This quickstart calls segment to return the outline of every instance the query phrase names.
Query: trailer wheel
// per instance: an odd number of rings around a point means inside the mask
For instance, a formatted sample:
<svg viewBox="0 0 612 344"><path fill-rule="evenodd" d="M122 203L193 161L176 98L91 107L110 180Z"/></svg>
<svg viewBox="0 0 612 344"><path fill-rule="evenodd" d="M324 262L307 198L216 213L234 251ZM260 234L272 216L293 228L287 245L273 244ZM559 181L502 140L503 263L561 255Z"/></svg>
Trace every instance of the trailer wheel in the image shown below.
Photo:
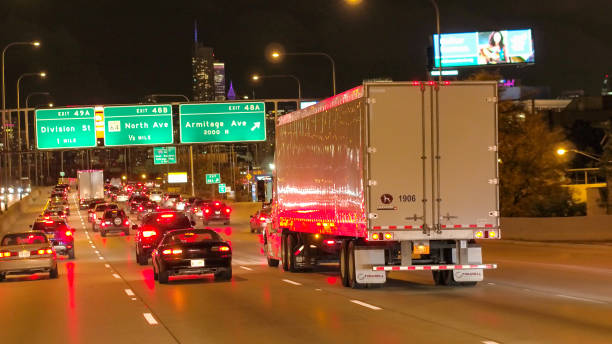
<svg viewBox="0 0 612 344"><path fill-rule="evenodd" d="M290 233L290 234L287 235L287 263L288 271L293 272L297 272L296 264L295 255L293 251L296 245L296 240L294 235Z"/></svg>
<svg viewBox="0 0 612 344"><path fill-rule="evenodd" d="M433 280L435 285L444 285L444 280L443 280L441 272L436 270L432 270L432 274Z"/></svg>
<svg viewBox="0 0 612 344"><path fill-rule="evenodd" d="M343 240L341 244L340 259L340 270L341 282L344 287L348 287L349 285L348 271L347 256L347 241Z"/></svg>
<svg viewBox="0 0 612 344"><path fill-rule="evenodd" d="M355 241L350 241L348 245L348 272L349 286L354 289L358 289L363 288L363 284L357 282L356 278L355 255Z"/></svg>
<svg viewBox="0 0 612 344"><path fill-rule="evenodd" d="M287 246L286 242L287 240L287 234L282 234L281 239L281 254L282 266L284 271L288 271L287 252Z"/></svg>

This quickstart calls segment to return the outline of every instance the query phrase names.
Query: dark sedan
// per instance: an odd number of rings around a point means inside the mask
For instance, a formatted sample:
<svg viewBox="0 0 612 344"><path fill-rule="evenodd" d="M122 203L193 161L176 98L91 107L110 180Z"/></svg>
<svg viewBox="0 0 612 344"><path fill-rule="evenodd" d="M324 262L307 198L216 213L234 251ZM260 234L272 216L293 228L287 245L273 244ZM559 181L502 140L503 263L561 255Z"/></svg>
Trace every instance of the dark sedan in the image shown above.
<svg viewBox="0 0 612 344"><path fill-rule="evenodd" d="M152 257L154 274L154 278L163 284L168 283L170 276L214 274L216 280L230 280L232 276L232 267L231 263L232 253L230 245L211 229L187 229L185 230L174 230L166 233L160 243L153 252Z"/></svg>

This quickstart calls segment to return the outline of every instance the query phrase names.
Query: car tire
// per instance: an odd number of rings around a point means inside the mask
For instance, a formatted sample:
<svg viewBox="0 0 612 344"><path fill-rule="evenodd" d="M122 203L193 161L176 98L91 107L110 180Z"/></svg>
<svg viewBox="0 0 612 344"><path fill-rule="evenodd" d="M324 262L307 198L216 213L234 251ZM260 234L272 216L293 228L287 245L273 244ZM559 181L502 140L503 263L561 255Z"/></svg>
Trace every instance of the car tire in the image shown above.
<svg viewBox="0 0 612 344"><path fill-rule="evenodd" d="M68 258L71 259L75 259L75 251L74 247L68 251Z"/></svg>
<svg viewBox="0 0 612 344"><path fill-rule="evenodd" d="M106 237L106 232L104 230L100 230L100 233L102 237Z"/></svg>
<svg viewBox="0 0 612 344"><path fill-rule="evenodd" d="M146 256L139 254L137 250L136 253L136 259L138 264L143 266L148 264L148 260Z"/></svg>
<svg viewBox="0 0 612 344"><path fill-rule="evenodd" d="M59 274L58 273L58 269L57 264L54 268L49 271L49 278L52 279L57 279Z"/></svg>
<svg viewBox="0 0 612 344"><path fill-rule="evenodd" d="M96 223L92 223L92 231L94 232L98 232L98 230L95 224Z"/></svg>
<svg viewBox="0 0 612 344"><path fill-rule="evenodd" d="M129 236L130 234L129 229L128 229L124 230L124 232L125 236Z"/></svg>
<svg viewBox="0 0 612 344"><path fill-rule="evenodd" d="M167 271L161 271L161 269L158 273L158 280L160 284L167 284L169 281L169 275Z"/></svg>
<svg viewBox="0 0 612 344"><path fill-rule="evenodd" d="M0 282L4 281L6 278L6 277L5 273L0 273Z"/></svg>
<svg viewBox="0 0 612 344"><path fill-rule="evenodd" d="M232 268L230 265L230 267L223 271L216 274L215 275L215 279L218 280L228 281L231 280L232 276Z"/></svg>
<svg viewBox="0 0 612 344"><path fill-rule="evenodd" d="M279 260L277 259L272 258L268 256L267 258L267 262L269 267L278 267L279 263Z"/></svg>
<svg viewBox="0 0 612 344"><path fill-rule="evenodd" d="M355 241L350 241L348 244L348 252L347 250L348 258L347 262L348 264L348 281L349 287L355 289L359 289L364 287L364 285L356 281L356 277L357 277L356 273L355 262Z"/></svg>
<svg viewBox="0 0 612 344"><path fill-rule="evenodd" d="M155 264L153 264L153 279L157 281L158 279L159 281L159 275L155 267Z"/></svg>

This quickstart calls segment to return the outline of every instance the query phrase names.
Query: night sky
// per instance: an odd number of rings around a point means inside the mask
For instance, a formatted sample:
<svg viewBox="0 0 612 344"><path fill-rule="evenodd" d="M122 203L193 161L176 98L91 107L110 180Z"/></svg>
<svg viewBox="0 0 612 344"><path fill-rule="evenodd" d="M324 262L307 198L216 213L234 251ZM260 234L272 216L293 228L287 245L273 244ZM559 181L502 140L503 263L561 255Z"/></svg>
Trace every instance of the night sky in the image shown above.
<svg viewBox="0 0 612 344"><path fill-rule="evenodd" d="M41 39L43 45L38 51L29 47L13 47L7 52L6 65L7 107L15 107L15 83L19 74L44 70L50 75L47 80L23 79L22 100L29 92L50 91L57 105L131 103L150 93L179 93L191 97L191 58L194 35L194 20L199 22L199 41L215 49L215 56L225 62L227 81L232 80L238 95L255 93L258 98L296 97L295 81L279 79L253 84L249 77L252 73L269 74L294 74L303 80L303 97L328 97L331 92L331 70L327 59L316 57L287 57L282 63L272 64L265 59L265 47L273 41L282 44L287 52L323 51L334 57L337 66L338 92L356 86L365 78L387 77L396 80L425 79L427 45L435 27L433 11L428 0L363 0L359 6L349 6L342 0L288 0L148 1L2 0L0 7L0 45L5 46L8 42ZM515 0L511 1L439 0L442 32L461 32L532 28L535 36L536 64L525 68L501 68L500 73L523 80L523 84L551 86L554 97L562 90L581 89L592 95L599 94L604 73L612 72L612 49L611 26L612 0Z"/></svg>

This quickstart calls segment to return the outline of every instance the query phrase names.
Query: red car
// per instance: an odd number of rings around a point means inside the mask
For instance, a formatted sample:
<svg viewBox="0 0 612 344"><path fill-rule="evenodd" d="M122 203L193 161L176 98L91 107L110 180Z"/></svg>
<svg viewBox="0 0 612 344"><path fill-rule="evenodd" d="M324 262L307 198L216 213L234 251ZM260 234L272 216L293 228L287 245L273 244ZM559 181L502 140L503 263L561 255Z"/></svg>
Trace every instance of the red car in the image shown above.
<svg viewBox="0 0 612 344"><path fill-rule="evenodd" d="M255 214L250 216L250 225L251 233L262 233L263 229L270 218L271 214L271 208L265 207L260 210L258 210Z"/></svg>

